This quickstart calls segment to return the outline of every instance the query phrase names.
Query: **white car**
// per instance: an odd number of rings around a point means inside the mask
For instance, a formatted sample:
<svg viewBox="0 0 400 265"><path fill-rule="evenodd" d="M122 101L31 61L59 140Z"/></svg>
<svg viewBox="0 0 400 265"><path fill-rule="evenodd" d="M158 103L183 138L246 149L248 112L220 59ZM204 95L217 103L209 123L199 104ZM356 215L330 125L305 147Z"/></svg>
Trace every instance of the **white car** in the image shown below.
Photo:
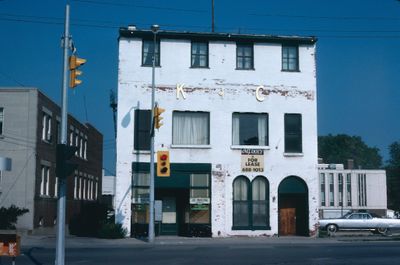
<svg viewBox="0 0 400 265"><path fill-rule="evenodd" d="M355 212L353 213L348 213L343 216L339 218L327 219L320 219L319 224L321 230L325 230L331 235L335 233L340 230L368 230L386 235L390 229L400 229L400 219L379 218L373 216L369 213L363 212Z"/></svg>

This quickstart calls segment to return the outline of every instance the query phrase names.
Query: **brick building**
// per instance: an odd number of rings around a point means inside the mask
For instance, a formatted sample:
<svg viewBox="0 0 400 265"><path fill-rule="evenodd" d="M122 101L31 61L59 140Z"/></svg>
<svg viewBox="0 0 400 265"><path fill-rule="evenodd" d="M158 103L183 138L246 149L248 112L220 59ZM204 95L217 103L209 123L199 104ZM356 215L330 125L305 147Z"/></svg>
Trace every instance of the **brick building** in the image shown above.
<svg viewBox="0 0 400 265"><path fill-rule="evenodd" d="M0 183L0 207L7 207L13 204L19 207L29 209L28 213L19 218L17 228L30 231L40 227L54 227L57 217L58 179L55 173L56 159L56 145L61 141L61 108L36 88L0 88L0 116L2 127L0 134L0 156L12 158L12 170L2 172L2 179ZM96 202L101 198L102 168L102 154L103 138L101 133L91 125L82 123L68 114L68 144L79 148L75 155L75 162L79 165L73 176L67 179L67 207L66 218L67 222L73 215L78 213L83 205Z"/></svg>

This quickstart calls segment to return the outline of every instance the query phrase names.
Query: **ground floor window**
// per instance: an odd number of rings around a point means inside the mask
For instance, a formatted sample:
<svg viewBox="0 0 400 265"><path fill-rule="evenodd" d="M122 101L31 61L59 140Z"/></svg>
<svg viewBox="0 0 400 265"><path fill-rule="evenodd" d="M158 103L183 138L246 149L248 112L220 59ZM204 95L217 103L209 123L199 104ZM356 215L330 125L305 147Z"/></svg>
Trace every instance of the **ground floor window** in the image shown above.
<svg viewBox="0 0 400 265"><path fill-rule="evenodd" d="M260 230L269 229L269 185L268 180L264 177L260 176L256 177L251 183L245 176L238 176L233 183L233 229L256 230Z"/></svg>

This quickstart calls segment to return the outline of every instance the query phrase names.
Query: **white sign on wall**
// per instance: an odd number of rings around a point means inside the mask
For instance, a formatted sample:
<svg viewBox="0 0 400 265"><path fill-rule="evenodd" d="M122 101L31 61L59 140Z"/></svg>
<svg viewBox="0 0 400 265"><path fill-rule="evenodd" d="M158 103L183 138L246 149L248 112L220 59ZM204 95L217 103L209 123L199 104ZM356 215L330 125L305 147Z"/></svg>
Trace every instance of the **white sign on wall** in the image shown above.
<svg viewBox="0 0 400 265"><path fill-rule="evenodd" d="M255 149L242 149L241 152L241 166L242 172L263 172L264 170L264 152L263 150Z"/></svg>

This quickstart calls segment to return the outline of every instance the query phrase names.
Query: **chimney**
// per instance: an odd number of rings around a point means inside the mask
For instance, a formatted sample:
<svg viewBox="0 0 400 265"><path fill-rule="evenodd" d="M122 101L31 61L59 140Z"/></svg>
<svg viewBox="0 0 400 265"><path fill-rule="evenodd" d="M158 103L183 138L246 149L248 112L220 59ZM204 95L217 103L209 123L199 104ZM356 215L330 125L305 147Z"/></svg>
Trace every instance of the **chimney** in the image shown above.
<svg viewBox="0 0 400 265"><path fill-rule="evenodd" d="M347 169L351 169L350 170L354 169L354 159L347 159Z"/></svg>

